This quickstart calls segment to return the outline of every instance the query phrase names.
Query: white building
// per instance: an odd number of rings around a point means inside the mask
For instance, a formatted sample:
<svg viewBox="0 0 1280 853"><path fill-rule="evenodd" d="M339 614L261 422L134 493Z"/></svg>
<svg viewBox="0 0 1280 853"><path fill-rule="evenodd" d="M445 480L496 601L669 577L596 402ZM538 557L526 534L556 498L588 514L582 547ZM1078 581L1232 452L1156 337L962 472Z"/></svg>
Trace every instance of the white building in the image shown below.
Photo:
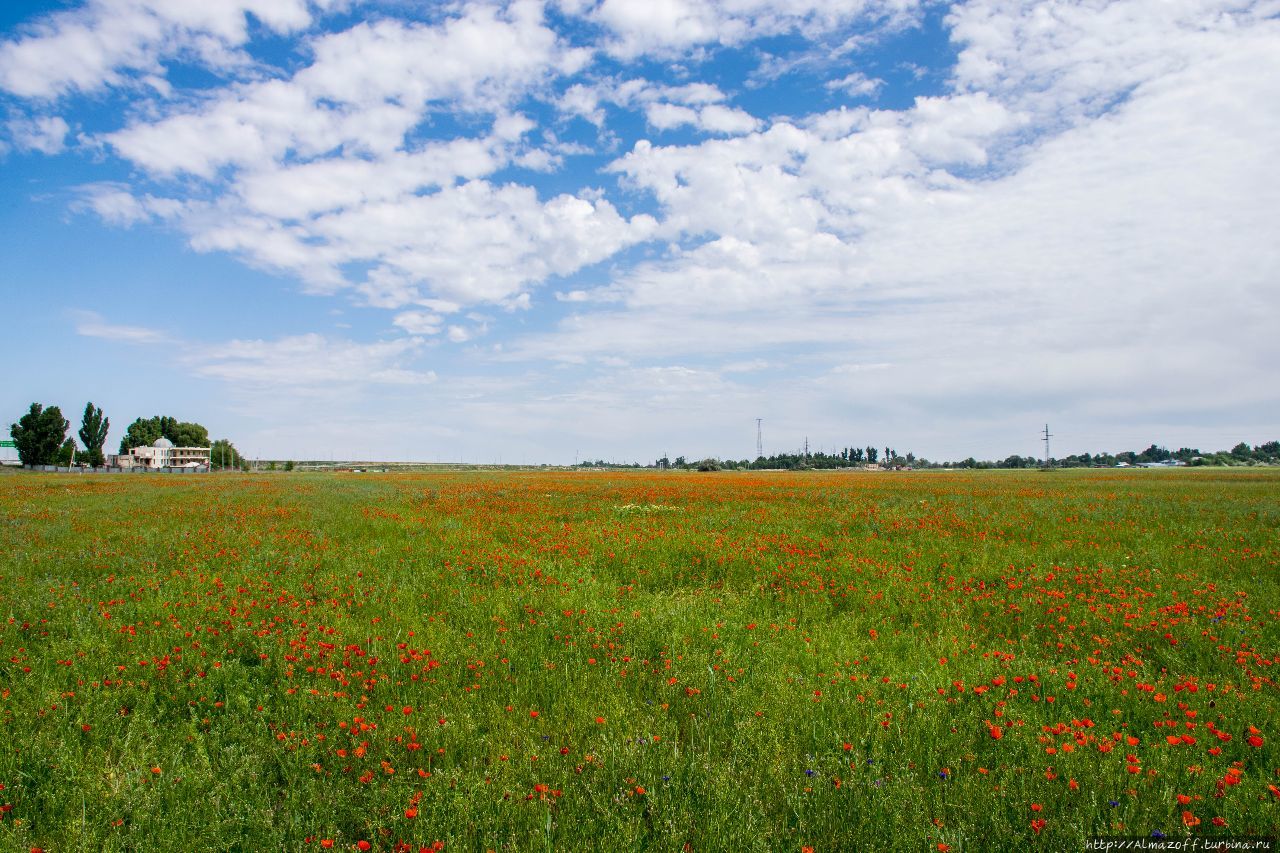
<svg viewBox="0 0 1280 853"><path fill-rule="evenodd" d="M165 468L197 468L208 467L210 463L210 447L178 447L162 436L150 445L132 448L127 454L116 456L113 464L126 468L139 467L152 469Z"/></svg>

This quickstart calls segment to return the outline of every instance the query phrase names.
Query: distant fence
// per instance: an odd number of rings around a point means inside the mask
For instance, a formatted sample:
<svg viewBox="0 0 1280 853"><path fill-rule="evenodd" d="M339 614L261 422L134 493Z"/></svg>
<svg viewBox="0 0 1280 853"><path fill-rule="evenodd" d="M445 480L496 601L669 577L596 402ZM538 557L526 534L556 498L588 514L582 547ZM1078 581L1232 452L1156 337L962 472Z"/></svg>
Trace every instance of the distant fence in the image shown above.
<svg viewBox="0 0 1280 853"><path fill-rule="evenodd" d="M43 472L85 474L114 474L118 473L131 474L194 474L209 473L210 469L207 465L194 468L178 467L162 467L158 468L134 467L129 468L108 466L92 468L86 467L43 465L31 465L23 464L22 469Z"/></svg>

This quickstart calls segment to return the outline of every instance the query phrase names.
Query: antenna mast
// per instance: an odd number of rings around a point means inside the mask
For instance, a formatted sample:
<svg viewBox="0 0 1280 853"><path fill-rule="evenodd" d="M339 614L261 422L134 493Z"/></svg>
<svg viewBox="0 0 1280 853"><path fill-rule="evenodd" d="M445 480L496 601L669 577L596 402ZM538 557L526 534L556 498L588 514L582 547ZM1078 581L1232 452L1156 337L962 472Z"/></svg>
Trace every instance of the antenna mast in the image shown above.
<svg viewBox="0 0 1280 853"><path fill-rule="evenodd" d="M762 437L762 418L756 418L757 426L757 441L756 446L757 454L757 458L763 458Z"/></svg>
<svg viewBox="0 0 1280 853"><path fill-rule="evenodd" d="M1050 441L1051 435L1047 422L1044 428L1043 440L1045 444L1045 467L1050 467Z"/></svg>

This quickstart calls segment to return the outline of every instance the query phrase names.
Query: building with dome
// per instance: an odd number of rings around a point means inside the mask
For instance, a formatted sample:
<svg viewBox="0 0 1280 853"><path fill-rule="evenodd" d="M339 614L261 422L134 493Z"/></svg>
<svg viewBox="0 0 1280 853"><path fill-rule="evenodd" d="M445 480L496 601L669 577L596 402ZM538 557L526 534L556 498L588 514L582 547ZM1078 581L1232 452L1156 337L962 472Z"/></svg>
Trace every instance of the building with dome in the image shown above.
<svg viewBox="0 0 1280 853"><path fill-rule="evenodd" d="M168 439L161 436L150 445L132 448L128 453L114 457L111 464L124 468L160 469L169 468L196 469L208 468L210 464L210 447L177 447Z"/></svg>

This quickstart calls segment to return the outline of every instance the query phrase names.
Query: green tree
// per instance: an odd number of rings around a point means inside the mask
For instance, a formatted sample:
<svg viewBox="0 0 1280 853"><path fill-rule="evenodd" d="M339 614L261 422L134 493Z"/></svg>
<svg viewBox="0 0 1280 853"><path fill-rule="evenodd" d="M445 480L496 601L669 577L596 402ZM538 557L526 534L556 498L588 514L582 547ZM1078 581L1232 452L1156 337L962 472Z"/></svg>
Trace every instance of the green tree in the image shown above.
<svg viewBox="0 0 1280 853"><path fill-rule="evenodd" d="M295 462L292 460L287 460L284 465L284 471L289 472L295 470Z"/></svg>
<svg viewBox="0 0 1280 853"><path fill-rule="evenodd" d="M175 421L165 436L177 446L182 447L210 447L210 442L207 429L202 425L195 423Z"/></svg>
<svg viewBox="0 0 1280 853"><path fill-rule="evenodd" d="M126 432L120 443L119 450L121 454L127 453L135 447L149 446L163 436L161 418L157 416L149 419L138 418L127 427Z"/></svg>
<svg viewBox="0 0 1280 853"><path fill-rule="evenodd" d="M74 439L67 438L57 451L54 464L60 467L69 467L76 460L77 450Z"/></svg>
<svg viewBox="0 0 1280 853"><path fill-rule="evenodd" d="M875 464L878 457L878 449L872 446L868 446L865 450L867 461L871 464Z"/></svg>
<svg viewBox="0 0 1280 853"><path fill-rule="evenodd" d="M139 418L129 425L120 445L120 453L125 453L135 447L152 445L157 439L164 437L178 447L210 447L207 429L198 423L181 422L171 416L155 416L149 419Z"/></svg>
<svg viewBox="0 0 1280 853"><path fill-rule="evenodd" d="M10 426L10 435L16 445L20 460L23 464L38 465L55 464L70 425L56 405L45 409L40 403L32 403L28 413Z"/></svg>
<svg viewBox="0 0 1280 853"><path fill-rule="evenodd" d="M212 443L210 448L211 468L222 470L228 469L233 470L241 468L244 461L232 443L226 439L218 439Z"/></svg>
<svg viewBox="0 0 1280 853"><path fill-rule="evenodd" d="M78 433L81 441L85 448L84 462L94 467L101 467L105 462L103 450L110 423L109 419L104 418L102 408L95 408L90 401L86 406L82 418L82 423Z"/></svg>

